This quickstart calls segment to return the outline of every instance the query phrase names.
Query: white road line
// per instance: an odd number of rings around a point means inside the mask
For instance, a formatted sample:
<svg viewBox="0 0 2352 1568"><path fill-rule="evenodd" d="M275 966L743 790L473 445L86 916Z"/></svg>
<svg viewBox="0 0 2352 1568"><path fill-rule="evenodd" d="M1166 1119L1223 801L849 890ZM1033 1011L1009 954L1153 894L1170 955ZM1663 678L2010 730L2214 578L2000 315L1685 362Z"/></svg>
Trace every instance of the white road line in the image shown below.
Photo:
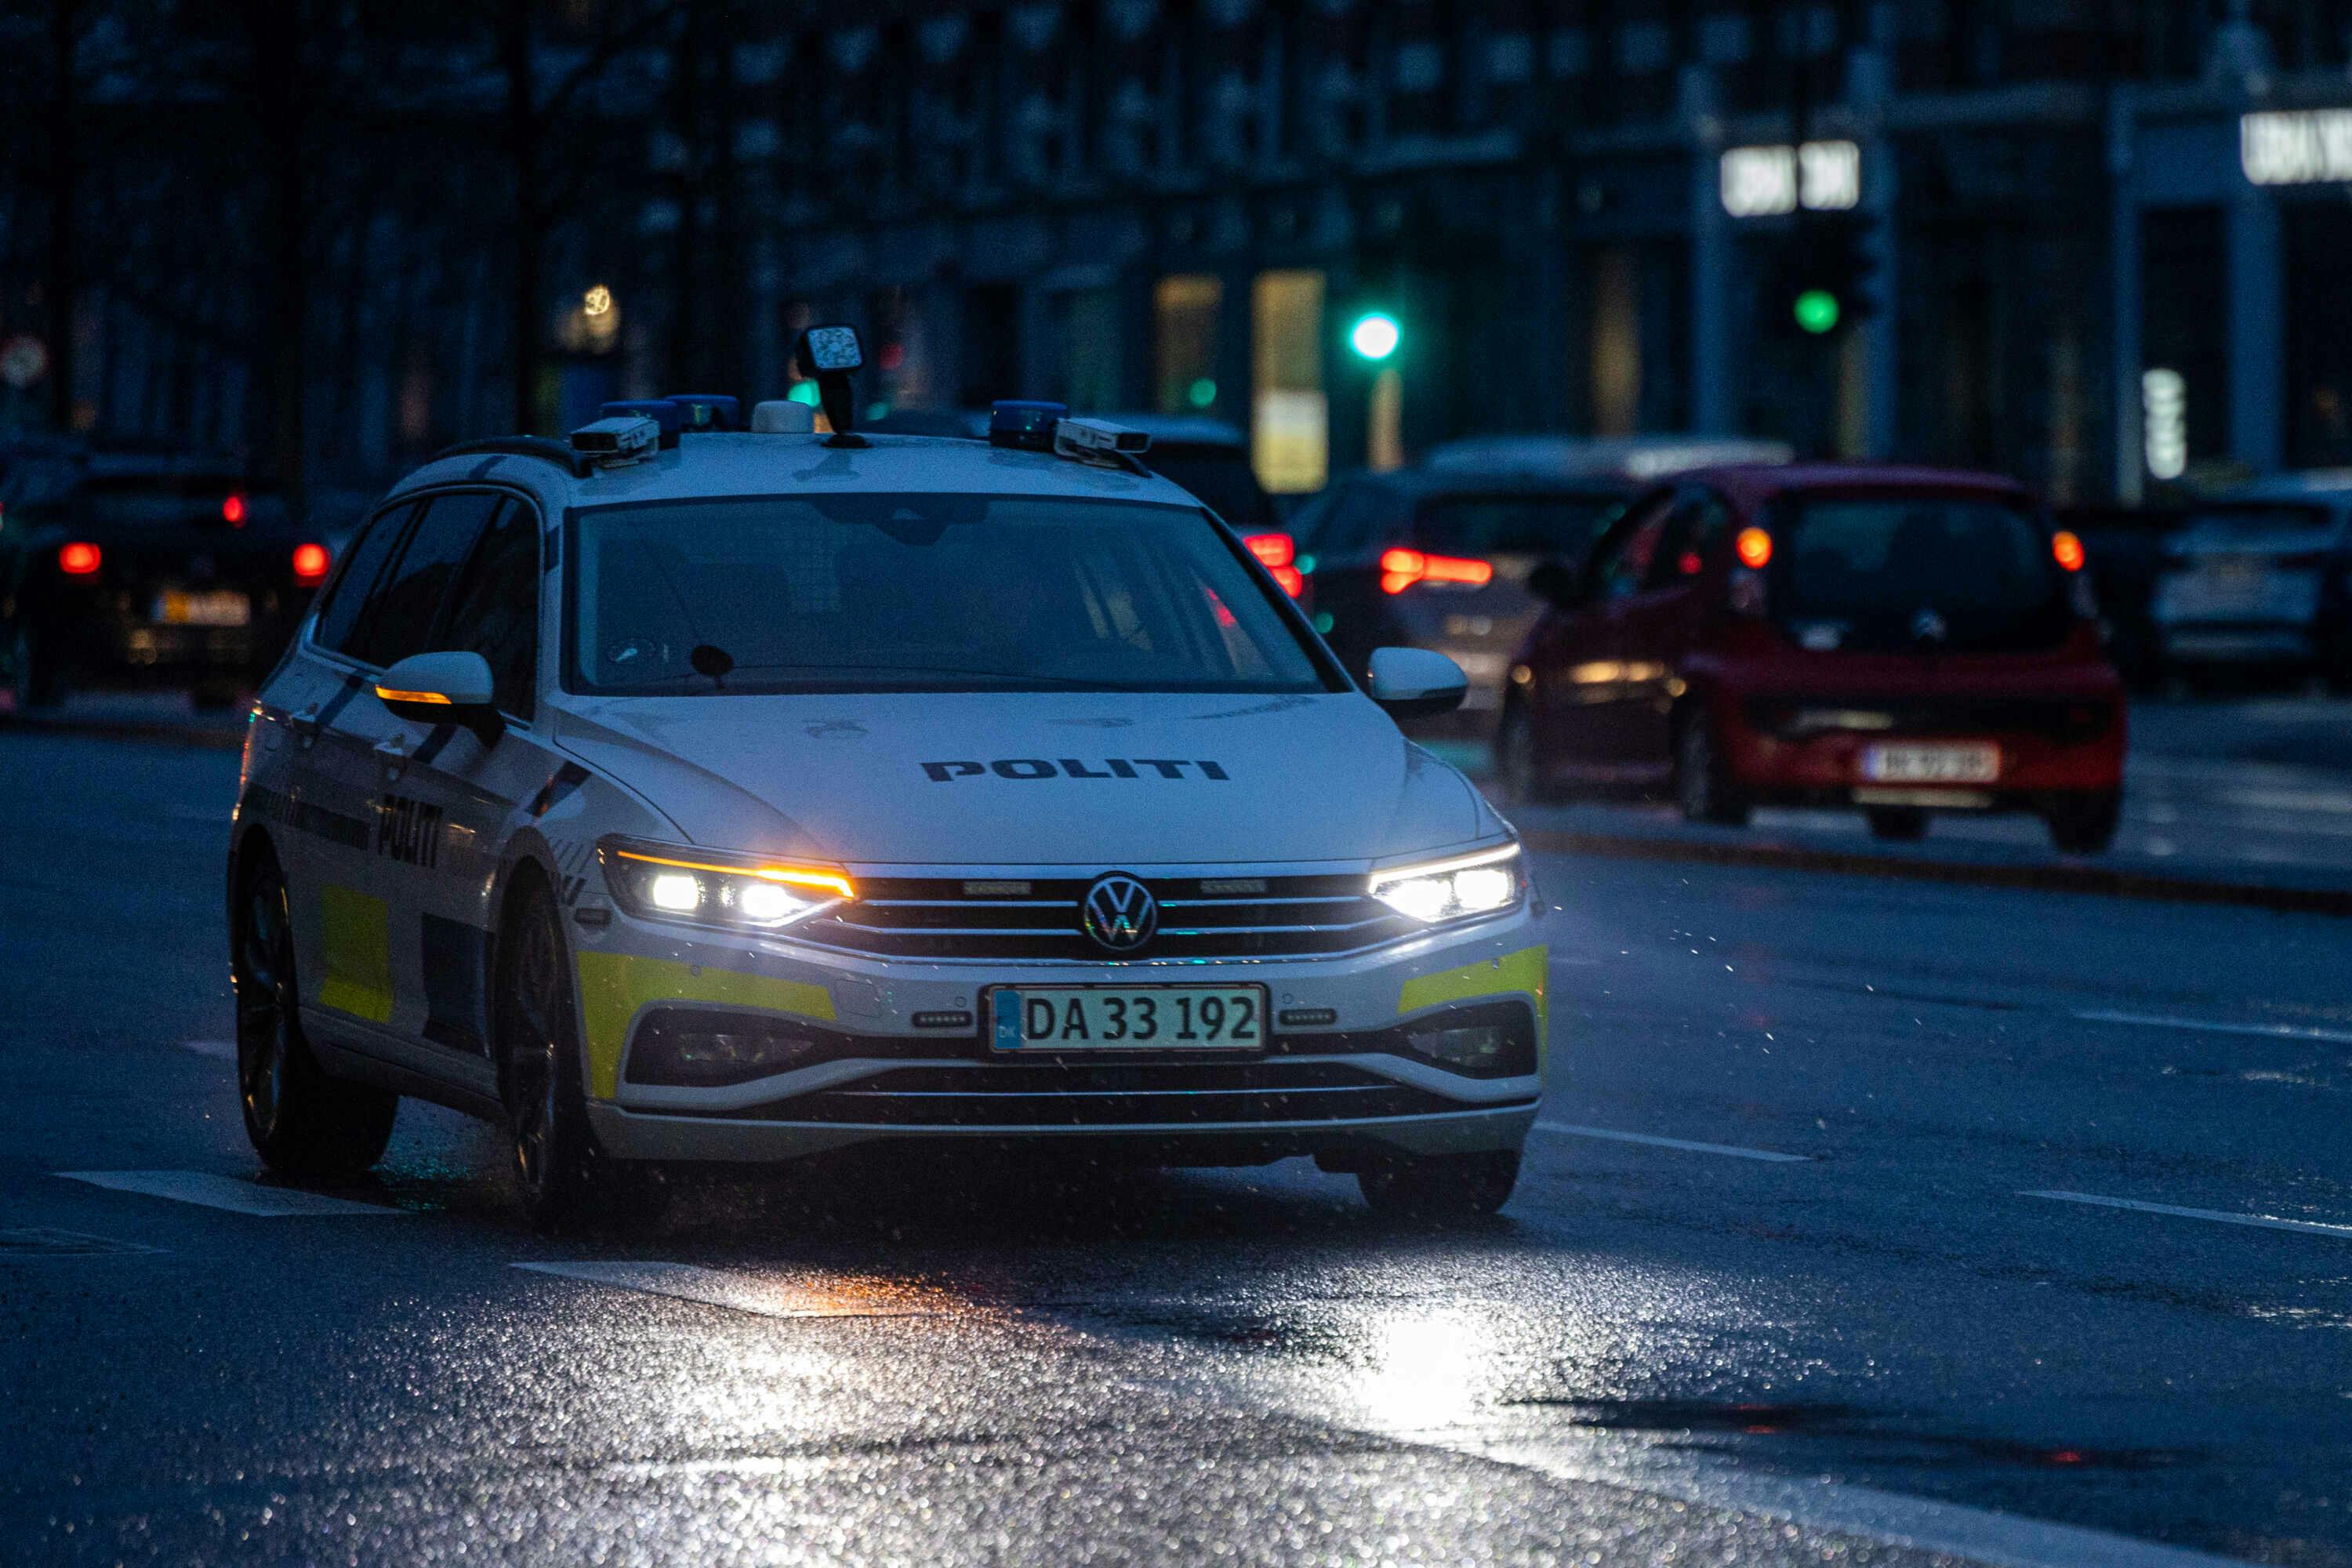
<svg viewBox="0 0 2352 1568"><path fill-rule="evenodd" d="M2278 1024L2253 1024L2197 1019L2102 1010L2076 1010L2070 1015L2078 1020L2109 1024L2298 1040L2352 1044L2352 1030Z"/></svg>
<svg viewBox="0 0 2352 1568"><path fill-rule="evenodd" d="M1463 1447L1463 1450L1564 1479L1613 1486L1705 1507L1723 1509L1902 1547L1944 1553L1999 1568L2246 1568L2243 1561L2078 1527L1822 1479L1780 1477L1751 1471L1730 1462L1700 1458L1668 1470L1597 1465L1579 1447L1512 1442Z"/></svg>
<svg viewBox="0 0 2352 1568"><path fill-rule="evenodd" d="M708 1268L677 1262L520 1262L511 1266L519 1269L696 1302L762 1316L780 1318L871 1318L932 1315L962 1304L961 1300L898 1281L862 1281L853 1277L812 1275L764 1275L742 1270Z"/></svg>
<svg viewBox="0 0 2352 1568"><path fill-rule="evenodd" d="M1691 1141L1582 1125L1541 1121L1534 1123L1534 1131L1562 1136L1580 1137L1720 1155L1769 1163L1808 1163L1813 1156Z"/></svg>
<svg viewBox="0 0 2352 1568"><path fill-rule="evenodd" d="M152 1196L260 1217L355 1216L399 1216L406 1211L374 1204L362 1203L295 1189L263 1186L250 1181L191 1171L118 1171L114 1172L58 1172L58 1176L110 1190Z"/></svg>
<svg viewBox="0 0 2352 1568"><path fill-rule="evenodd" d="M232 1061L236 1060L237 1047L234 1042L213 1040L189 1040L182 1042L184 1048L199 1055L217 1059Z"/></svg>
<svg viewBox="0 0 2352 1568"><path fill-rule="evenodd" d="M2329 1224L2175 1205L2061 1190L2022 1191L2019 1195L2057 1201L2145 1212L2242 1226L2287 1230L2352 1238L2352 1225Z"/></svg>

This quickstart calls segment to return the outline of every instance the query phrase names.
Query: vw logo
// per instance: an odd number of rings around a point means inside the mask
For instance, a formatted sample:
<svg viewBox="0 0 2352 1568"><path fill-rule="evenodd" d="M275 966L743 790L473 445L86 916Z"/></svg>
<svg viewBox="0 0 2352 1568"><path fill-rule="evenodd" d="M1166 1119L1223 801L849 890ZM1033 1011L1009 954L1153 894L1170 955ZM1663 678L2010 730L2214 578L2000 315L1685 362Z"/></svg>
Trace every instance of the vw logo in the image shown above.
<svg viewBox="0 0 2352 1568"><path fill-rule="evenodd" d="M1915 639L1923 642L1941 642L1946 639L1948 628L1944 617L1935 609L1924 607L1916 613L1912 622L1911 629Z"/></svg>
<svg viewBox="0 0 2352 1568"><path fill-rule="evenodd" d="M1139 879L1122 873L1101 876L1088 888L1081 901L1081 929L1100 947L1113 952L1131 952L1147 943L1158 929L1159 908L1151 893Z"/></svg>

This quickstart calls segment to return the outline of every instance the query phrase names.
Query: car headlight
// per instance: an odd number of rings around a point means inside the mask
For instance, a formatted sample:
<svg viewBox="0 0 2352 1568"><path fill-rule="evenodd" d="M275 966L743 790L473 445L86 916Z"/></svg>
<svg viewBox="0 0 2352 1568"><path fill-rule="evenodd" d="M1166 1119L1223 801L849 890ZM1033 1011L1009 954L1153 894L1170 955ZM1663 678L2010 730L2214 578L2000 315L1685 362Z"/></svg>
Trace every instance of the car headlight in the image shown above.
<svg viewBox="0 0 2352 1568"><path fill-rule="evenodd" d="M845 873L835 868L782 862L683 847L608 838L598 845L605 881L618 902L632 915L728 928L777 930L856 898L854 885Z"/></svg>
<svg viewBox="0 0 2352 1568"><path fill-rule="evenodd" d="M1512 844L1484 851L1419 865L1372 872L1370 883L1370 895L1412 919L1431 923L1495 912L1510 907L1521 899L1525 888L1519 845Z"/></svg>

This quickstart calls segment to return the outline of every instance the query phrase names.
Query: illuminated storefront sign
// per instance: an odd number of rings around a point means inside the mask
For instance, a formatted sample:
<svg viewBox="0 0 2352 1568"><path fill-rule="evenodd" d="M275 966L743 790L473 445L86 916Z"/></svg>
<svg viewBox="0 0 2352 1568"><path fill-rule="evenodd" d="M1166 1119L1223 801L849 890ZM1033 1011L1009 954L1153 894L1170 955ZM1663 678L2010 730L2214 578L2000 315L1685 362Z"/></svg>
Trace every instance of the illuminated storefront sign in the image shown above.
<svg viewBox="0 0 2352 1568"><path fill-rule="evenodd" d="M1722 153L1719 171L1721 201L1727 213L1735 217L1778 216L1795 212L1800 203L1810 211L1850 210L1858 205L1860 191L1860 148L1851 141L1808 142L1801 147L1768 145L1730 148Z"/></svg>
<svg viewBox="0 0 2352 1568"><path fill-rule="evenodd" d="M2244 114L2241 121L2241 163L2249 180L2262 186L2352 181L2352 109L2300 111L2267 111Z"/></svg>

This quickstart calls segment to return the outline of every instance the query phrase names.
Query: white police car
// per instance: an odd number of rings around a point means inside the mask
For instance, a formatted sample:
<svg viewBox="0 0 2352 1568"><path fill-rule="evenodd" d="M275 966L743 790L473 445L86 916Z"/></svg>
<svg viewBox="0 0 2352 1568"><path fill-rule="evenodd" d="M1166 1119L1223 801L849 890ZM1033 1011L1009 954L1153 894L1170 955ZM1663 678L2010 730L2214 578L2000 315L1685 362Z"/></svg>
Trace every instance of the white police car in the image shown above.
<svg viewBox="0 0 2352 1568"><path fill-rule="evenodd" d="M1435 654L1382 649L1360 690L1232 531L1130 456L1118 432L1007 405L990 440L732 432L730 399L623 407L564 445L518 437L452 450L411 475L383 501L259 698L247 744L228 875L242 1098L251 1140L272 1168L313 1176L356 1173L381 1156L401 1094L440 1101L509 1126L520 1187L535 1220L645 1206L673 1162L775 1162L874 1140L1014 1140L1171 1164L1253 1163L1297 1153L1358 1176L1376 1207L1489 1213L1507 1197L1544 1079L1546 952L1516 838L1461 775L1403 739L1388 715L1457 702L1461 672ZM798 405L761 405L754 427L792 429Z"/></svg>

